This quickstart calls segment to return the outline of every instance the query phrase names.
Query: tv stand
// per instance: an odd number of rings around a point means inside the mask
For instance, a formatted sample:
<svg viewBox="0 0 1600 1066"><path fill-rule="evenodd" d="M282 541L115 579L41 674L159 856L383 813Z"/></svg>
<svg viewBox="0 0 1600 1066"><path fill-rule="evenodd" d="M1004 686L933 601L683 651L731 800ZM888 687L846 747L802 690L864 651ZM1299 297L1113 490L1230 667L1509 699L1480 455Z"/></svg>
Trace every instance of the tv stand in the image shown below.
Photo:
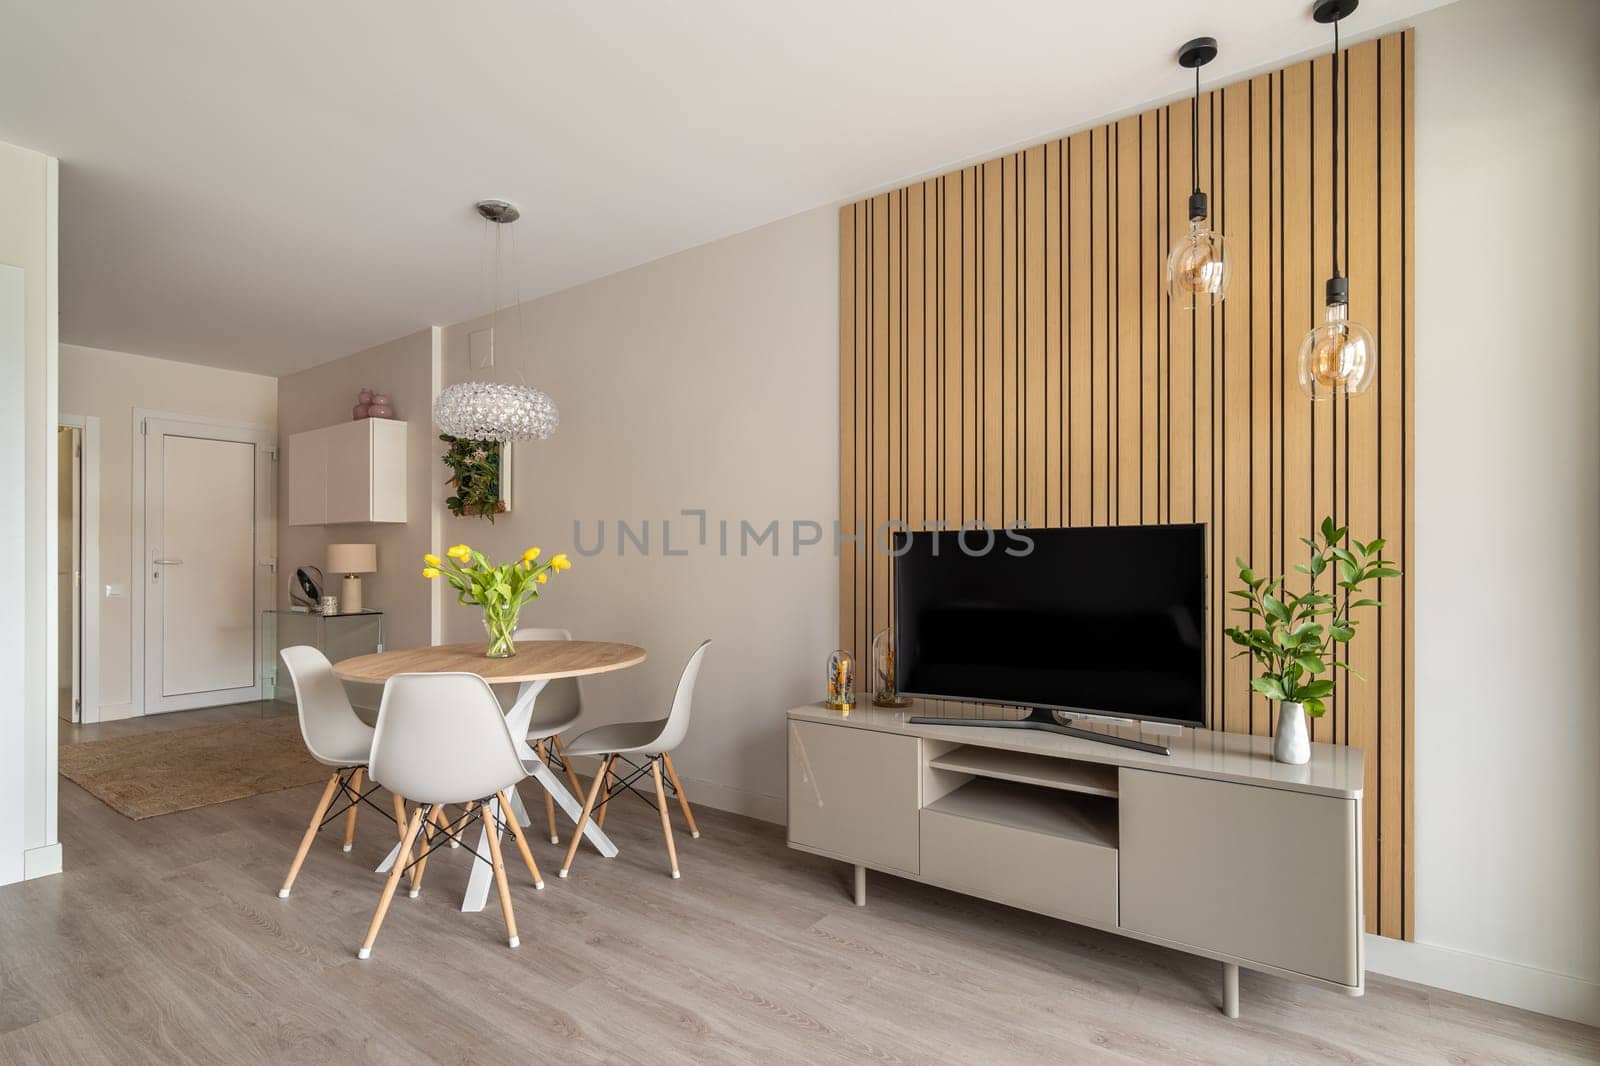
<svg viewBox="0 0 1600 1066"><path fill-rule="evenodd" d="M934 717L943 705L920 700L904 711L861 705L845 716L814 703L787 712L789 846L855 866L855 903L866 904L868 870L943 888L1214 960L1220 967L1219 1007L1237 1017L1240 967L1351 995L1364 991L1362 804L1364 756L1360 749L1317 743L1303 766L1275 762L1271 738L1193 728L1167 739L1170 754L1102 742L1119 729L1104 723L1080 730L1043 720L1037 711L1024 723Z"/></svg>
<svg viewBox="0 0 1600 1066"><path fill-rule="evenodd" d="M1057 721L1052 711L1042 708L1033 708L1027 717L1017 720L962 719L932 716L915 716L908 719L910 725L965 726L1010 729L1028 729L1055 733L1170 757L1170 748L1164 745L1062 724Z"/></svg>

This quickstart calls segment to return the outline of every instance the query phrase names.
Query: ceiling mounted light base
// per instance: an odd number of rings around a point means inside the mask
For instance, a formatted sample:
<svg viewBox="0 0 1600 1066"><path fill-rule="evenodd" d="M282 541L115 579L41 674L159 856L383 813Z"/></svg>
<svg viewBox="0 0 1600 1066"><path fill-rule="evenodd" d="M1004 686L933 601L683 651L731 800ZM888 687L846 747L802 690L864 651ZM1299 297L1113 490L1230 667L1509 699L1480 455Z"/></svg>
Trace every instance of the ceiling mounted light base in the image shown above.
<svg viewBox="0 0 1600 1066"><path fill-rule="evenodd" d="M1313 8L1313 17L1316 22L1325 24L1339 21L1353 13L1359 5L1359 0L1320 0Z"/></svg>
<svg viewBox="0 0 1600 1066"><path fill-rule="evenodd" d="M1219 51L1216 39L1212 37L1198 37L1184 44L1178 54L1178 61L1180 66L1187 69L1197 68L1206 65L1214 59Z"/></svg>
<svg viewBox="0 0 1600 1066"><path fill-rule="evenodd" d="M494 223L503 224L513 223L520 218L520 210L513 204L508 201L499 199L487 199L475 203L475 210L485 219Z"/></svg>

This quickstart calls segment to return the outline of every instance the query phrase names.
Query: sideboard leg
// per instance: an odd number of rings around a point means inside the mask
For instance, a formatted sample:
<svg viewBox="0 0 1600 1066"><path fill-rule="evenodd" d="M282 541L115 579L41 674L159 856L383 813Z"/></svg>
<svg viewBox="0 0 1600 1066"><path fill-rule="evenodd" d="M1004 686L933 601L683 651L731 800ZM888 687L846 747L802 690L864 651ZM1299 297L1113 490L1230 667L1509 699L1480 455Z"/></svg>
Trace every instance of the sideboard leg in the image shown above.
<svg viewBox="0 0 1600 1066"><path fill-rule="evenodd" d="M1223 1012L1229 1019L1237 1019L1240 1013L1239 996L1239 967L1235 964L1223 963Z"/></svg>
<svg viewBox="0 0 1600 1066"><path fill-rule="evenodd" d="M866 893L867 869L864 865L856 864L854 868L854 901L856 906L866 906Z"/></svg>

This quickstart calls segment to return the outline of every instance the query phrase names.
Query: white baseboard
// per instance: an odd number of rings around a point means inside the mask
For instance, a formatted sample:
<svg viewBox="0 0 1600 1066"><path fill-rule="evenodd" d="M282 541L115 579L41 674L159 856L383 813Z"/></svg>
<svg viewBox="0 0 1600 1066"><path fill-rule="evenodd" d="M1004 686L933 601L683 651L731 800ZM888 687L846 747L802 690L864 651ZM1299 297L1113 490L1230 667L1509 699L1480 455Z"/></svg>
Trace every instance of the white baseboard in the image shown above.
<svg viewBox="0 0 1600 1066"><path fill-rule="evenodd" d="M780 825L786 823L786 802L784 797L765 795L702 779L680 775L686 793L694 806L704 806L747 816ZM572 763L579 776L586 781L592 780L598 761L591 757L573 757Z"/></svg>
<svg viewBox="0 0 1600 1066"><path fill-rule="evenodd" d="M1395 940L1370 934L1365 937L1367 971L1477 997L1592 1026L1600 1026L1600 983L1562 974L1428 944Z"/></svg>
<svg viewBox="0 0 1600 1066"><path fill-rule="evenodd" d="M23 854L23 880L27 880L62 873L62 848L59 842L54 844L28 849Z"/></svg>
<svg viewBox="0 0 1600 1066"><path fill-rule="evenodd" d="M96 723L100 723L130 718L136 716L138 712L132 702L113 704L101 704L98 710L98 715L95 719Z"/></svg>

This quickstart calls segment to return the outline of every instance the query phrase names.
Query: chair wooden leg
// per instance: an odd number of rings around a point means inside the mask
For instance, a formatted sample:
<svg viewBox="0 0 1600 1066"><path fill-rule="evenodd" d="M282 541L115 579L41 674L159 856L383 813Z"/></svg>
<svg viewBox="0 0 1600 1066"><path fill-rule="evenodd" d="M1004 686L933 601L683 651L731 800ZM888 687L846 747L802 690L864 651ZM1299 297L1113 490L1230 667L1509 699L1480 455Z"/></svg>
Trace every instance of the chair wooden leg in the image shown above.
<svg viewBox="0 0 1600 1066"><path fill-rule="evenodd" d="M404 798L396 794L391 794L392 803L396 827L399 838L403 841L405 836L407 821L407 817Z"/></svg>
<svg viewBox="0 0 1600 1066"><path fill-rule="evenodd" d="M358 959L370 959L372 947L391 902L402 874L409 862L413 846L421 829L425 813L424 806L419 804L413 811L402 838L400 852L390 870L376 910L363 943L358 952Z"/></svg>
<svg viewBox="0 0 1600 1066"><path fill-rule="evenodd" d="M575 827L568 850L558 875L564 879L567 875L583 837L583 831L595 805L600 791L607 779L614 756L606 755L602 760Z"/></svg>
<svg viewBox="0 0 1600 1066"><path fill-rule="evenodd" d="M481 816L489 844L496 883L508 937L508 945L513 948L519 947L519 941L499 837L499 830L490 804L486 803L481 806ZM508 822L515 824L516 816L502 795L500 806Z"/></svg>
<svg viewBox="0 0 1600 1066"><path fill-rule="evenodd" d="M442 805L435 805L424 820L421 836L421 854L412 870L408 898L417 898L420 893L428 856L433 843L435 828L443 825L445 817Z"/></svg>
<svg viewBox="0 0 1600 1066"><path fill-rule="evenodd" d="M599 802L595 816L597 826L603 829L611 797L611 792L614 785L614 776L611 769L616 757L610 757L607 761L604 774L604 796Z"/></svg>
<svg viewBox="0 0 1600 1066"><path fill-rule="evenodd" d="M550 843L559 845L559 839L553 795L545 788L545 805ZM550 755L549 740L539 742L535 751L540 755L542 760L548 763Z"/></svg>
<svg viewBox="0 0 1600 1066"><path fill-rule="evenodd" d="M584 790L581 782L572 766L571 761L566 757L564 743L558 735L549 739L556 754L560 757L574 796L584 794Z"/></svg>
<svg viewBox="0 0 1600 1066"><path fill-rule="evenodd" d="M675 879L679 878L680 874L668 808L663 786L661 766L661 758L651 760L651 769L664 837L671 866L671 876Z"/></svg>
<svg viewBox="0 0 1600 1066"><path fill-rule="evenodd" d="M462 846L462 837L471 824L471 816L475 806L472 802L462 806L461 830L451 838L450 844L451 848L458 848ZM455 825L450 821L447 817L447 824Z"/></svg>
<svg viewBox="0 0 1600 1066"><path fill-rule="evenodd" d="M359 796L365 768L357 767L352 773L348 787L350 791L351 805L345 816L345 832L343 844L343 851L347 853L352 850L355 832L359 802L355 797Z"/></svg>
<svg viewBox="0 0 1600 1066"><path fill-rule="evenodd" d="M336 770L330 777L310 820L309 824L284 882L278 893L279 898L287 898L318 831L335 793L339 786L340 774Z"/></svg>
<svg viewBox="0 0 1600 1066"><path fill-rule="evenodd" d="M663 752L662 759L669 779L672 785L693 838L698 838L700 834L689 803L669 754Z"/></svg>
<svg viewBox="0 0 1600 1066"><path fill-rule="evenodd" d="M508 825L532 878L536 889L543 889L544 885L541 875L520 825L514 817L509 817L507 821ZM509 804L503 792L499 796L503 809L509 809Z"/></svg>

